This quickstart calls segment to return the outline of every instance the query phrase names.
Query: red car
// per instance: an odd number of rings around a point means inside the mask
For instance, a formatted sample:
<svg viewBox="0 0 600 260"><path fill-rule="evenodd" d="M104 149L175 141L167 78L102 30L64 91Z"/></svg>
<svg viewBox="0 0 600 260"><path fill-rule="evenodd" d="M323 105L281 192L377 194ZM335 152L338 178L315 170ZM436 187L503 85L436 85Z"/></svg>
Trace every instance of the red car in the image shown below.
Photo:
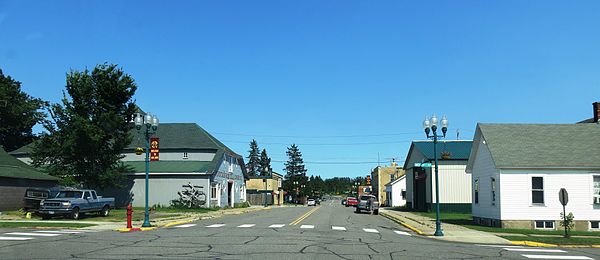
<svg viewBox="0 0 600 260"><path fill-rule="evenodd" d="M357 206L358 204L358 200L356 198L352 197L348 197L346 200L346 207L353 206Z"/></svg>

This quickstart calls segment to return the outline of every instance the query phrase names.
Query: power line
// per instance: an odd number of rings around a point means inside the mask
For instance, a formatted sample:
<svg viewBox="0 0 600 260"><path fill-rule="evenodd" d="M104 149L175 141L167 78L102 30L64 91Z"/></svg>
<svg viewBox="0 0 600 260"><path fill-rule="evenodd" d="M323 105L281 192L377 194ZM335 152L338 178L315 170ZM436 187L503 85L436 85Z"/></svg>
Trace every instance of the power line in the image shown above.
<svg viewBox="0 0 600 260"><path fill-rule="evenodd" d="M230 133L214 132L214 134L222 135L237 136L260 137L284 138L341 138L349 138L366 137L370 137L393 136L397 136L415 134L419 134L422 132L411 132L397 133L379 134L375 134L353 135L335 135L313 136L291 135L266 135L250 134Z"/></svg>
<svg viewBox="0 0 600 260"><path fill-rule="evenodd" d="M262 142L259 144L264 145L289 145L293 144L307 146L341 146L362 145L371 145L388 144L409 143L413 141L411 140L412 141L408 141L386 142L373 142L351 143L276 143ZM248 143L250 142L244 141L232 141L224 140L221 142L236 143Z"/></svg>
<svg viewBox="0 0 600 260"><path fill-rule="evenodd" d="M371 161L353 162L328 162L320 161L322 162L314 161L306 161L303 163L308 164L314 164L333 165L347 165L366 164L376 164L379 162L375 161ZM288 161L286 161L274 160L271 162L275 162L284 163Z"/></svg>

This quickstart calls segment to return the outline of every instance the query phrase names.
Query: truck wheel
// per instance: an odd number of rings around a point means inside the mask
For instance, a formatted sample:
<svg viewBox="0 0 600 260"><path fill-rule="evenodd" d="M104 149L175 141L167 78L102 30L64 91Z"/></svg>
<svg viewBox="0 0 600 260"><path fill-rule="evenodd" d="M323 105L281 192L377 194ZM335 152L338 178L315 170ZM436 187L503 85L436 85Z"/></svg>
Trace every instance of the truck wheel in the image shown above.
<svg viewBox="0 0 600 260"><path fill-rule="evenodd" d="M375 214L373 215L378 215L379 213L377 208L376 211L375 209L373 213Z"/></svg>
<svg viewBox="0 0 600 260"><path fill-rule="evenodd" d="M46 214L42 214L41 216L42 220L49 220L50 219L50 215Z"/></svg>
<svg viewBox="0 0 600 260"><path fill-rule="evenodd" d="M110 211L110 207L107 205L105 205L100 212L100 214L102 217L106 217L108 216Z"/></svg>
<svg viewBox="0 0 600 260"><path fill-rule="evenodd" d="M72 219L76 220L79 219L80 215L79 208L74 208L72 211L71 215L70 215Z"/></svg>

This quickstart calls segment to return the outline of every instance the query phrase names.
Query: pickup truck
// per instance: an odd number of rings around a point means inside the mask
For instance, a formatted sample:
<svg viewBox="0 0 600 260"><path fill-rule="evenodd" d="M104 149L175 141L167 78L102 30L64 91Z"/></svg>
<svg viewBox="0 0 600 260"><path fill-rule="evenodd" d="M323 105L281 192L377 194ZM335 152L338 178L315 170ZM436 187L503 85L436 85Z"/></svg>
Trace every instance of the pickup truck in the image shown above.
<svg viewBox="0 0 600 260"><path fill-rule="evenodd" d="M102 196L98 196L94 190L61 190L54 198L41 200L38 212L42 217L42 219L49 219L53 216L62 216L69 217L73 219L78 219L84 213L94 212L99 214L101 216L108 216L111 208L114 208L114 198L102 198Z"/></svg>
<svg viewBox="0 0 600 260"><path fill-rule="evenodd" d="M367 211L368 211L372 214L378 215L379 207L379 202L378 202L376 197L372 195L360 195L358 204L356 207L356 213L360 213L362 210Z"/></svg>

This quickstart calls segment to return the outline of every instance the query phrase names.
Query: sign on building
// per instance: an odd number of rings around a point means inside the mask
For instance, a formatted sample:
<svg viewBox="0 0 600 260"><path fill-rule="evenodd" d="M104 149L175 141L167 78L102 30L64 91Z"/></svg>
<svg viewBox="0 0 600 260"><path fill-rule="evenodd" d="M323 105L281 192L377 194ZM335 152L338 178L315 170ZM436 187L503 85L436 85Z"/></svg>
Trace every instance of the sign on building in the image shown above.
<svg viewBox="0 0 600 260"><path fill-rule="evenodd" d="M157 137L152 137L150 140L150 161L159 161L159 138Z"/></svg>

